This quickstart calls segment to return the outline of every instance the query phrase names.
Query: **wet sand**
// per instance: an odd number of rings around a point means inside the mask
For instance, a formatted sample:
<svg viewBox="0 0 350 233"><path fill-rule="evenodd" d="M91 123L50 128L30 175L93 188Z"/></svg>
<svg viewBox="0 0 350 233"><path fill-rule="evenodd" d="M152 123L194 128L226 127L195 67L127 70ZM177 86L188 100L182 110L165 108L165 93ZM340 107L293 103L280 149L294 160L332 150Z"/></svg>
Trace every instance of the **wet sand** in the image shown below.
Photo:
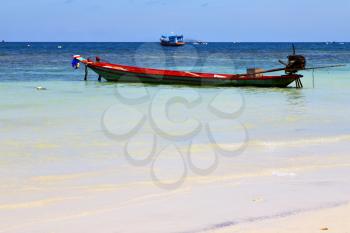
<svg viewBox="0 0 350 233"><path fill-rule="evenodd" d="M228 227L224 227L220 229L206 231L206 233L214 232L217 233L269 233L273 232L286 233L298 232L299 233L318 233L322 232L343 233L348 232L350 228L350 205L345 203L339 206L331 208L327 208L320 210L311 211L307 212L284 217L278 217L249 224L249 223L236 226Z"/></svg>

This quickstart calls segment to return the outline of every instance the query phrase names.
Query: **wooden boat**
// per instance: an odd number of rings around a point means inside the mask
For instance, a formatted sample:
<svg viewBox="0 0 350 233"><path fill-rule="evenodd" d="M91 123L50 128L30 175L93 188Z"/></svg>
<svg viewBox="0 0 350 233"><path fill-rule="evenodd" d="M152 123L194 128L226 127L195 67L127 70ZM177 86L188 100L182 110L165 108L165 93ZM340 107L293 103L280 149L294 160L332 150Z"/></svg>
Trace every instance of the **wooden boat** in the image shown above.
<svg viewBox="0 0 350 233"><path fill-rule="evenodd" d="M141 83L166 84L204 85L219 86L245 86L268 87L286 87L294 81L303 77L304 76L296 74L275 76L259 76L254 74L250 75L228 74L224 74L204 73L184 71L166 70L145 68L115 64L98 61L93 61L85 59L79 56L75 56L75 58L95 72L101 77L109 81L118 82Z"/></svg>
<svg viewBox="0 0 350 233"><path fill-rule="evenodd" d="M247 74L232 74L210 73L203 73L186 71L166 70L139 67L108 63L109 62L102 62L98 56L95 61L81 57L80 55L73 56L72 66L78 68L81 61L85 66L85 80L87 79L88 67L99 75L99 81L103 78L109 81L117 82L138 83L167 84L176 84L212 86L244 86L267 87L276 87L285 88L295 81L297 89L303 87L300 79L304 76L296 73L301 70L311 70L315 69L342 66L340 65L309 68L306 68L306 60L304 56L300 55L296 55L294 45L293 48L293 55L288 56L288 64L282 61L278 61L286 66L286 67L268 70L254 69L248 69ZM285 71L285 75L269 76L263 75L267 73L276 72L279 71Z"/></svg>

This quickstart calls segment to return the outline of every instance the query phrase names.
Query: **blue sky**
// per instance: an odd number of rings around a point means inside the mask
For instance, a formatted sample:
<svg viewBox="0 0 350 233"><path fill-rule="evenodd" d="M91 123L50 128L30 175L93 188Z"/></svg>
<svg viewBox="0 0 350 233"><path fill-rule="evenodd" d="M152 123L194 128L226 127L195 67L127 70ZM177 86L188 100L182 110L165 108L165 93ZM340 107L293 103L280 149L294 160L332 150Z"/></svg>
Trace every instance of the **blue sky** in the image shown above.
<svg viewBox="0 0 350 233"><path fill-rule="evenodd" d="M13 41L148 41L157 41L162 33L174 32L183 33L187 39L198 39L208 41L262 41L350 41L350 0L334 0L330 1L310 0L189 0L73 0L0 0L0 40Z"/></svg>

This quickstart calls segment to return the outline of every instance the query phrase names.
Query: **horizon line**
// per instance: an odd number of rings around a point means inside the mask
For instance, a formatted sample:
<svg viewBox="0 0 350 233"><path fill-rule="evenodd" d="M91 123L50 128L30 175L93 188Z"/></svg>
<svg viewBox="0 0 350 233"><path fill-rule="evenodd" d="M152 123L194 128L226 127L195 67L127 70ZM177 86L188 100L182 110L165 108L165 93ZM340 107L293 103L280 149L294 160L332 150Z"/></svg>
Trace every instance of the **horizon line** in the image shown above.
<svg viewBox="0 0 350 233"><path fill-rule="evenodd" d="M0 43L159 43L159 41L10 41L2 40L4 41L0 41ZM213 43L350 43L350 41L204 41L202 42ZM185 43L194 43L198 41L196 41L189 41Z"/></svg>

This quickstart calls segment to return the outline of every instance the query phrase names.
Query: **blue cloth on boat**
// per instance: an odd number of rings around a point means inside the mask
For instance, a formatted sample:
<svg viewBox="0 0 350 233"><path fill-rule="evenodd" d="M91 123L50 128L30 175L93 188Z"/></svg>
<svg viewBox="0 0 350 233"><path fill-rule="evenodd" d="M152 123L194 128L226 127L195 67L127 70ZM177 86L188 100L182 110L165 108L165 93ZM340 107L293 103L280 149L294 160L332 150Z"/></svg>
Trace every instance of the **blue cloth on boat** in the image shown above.
<svg viewBox="0 0 350 233"><path fill-rule="evenodd" d="M78 65L80 62L78 59L74 58L73 57L72 63L71 63L73 68L78 69Z"/></svg>

